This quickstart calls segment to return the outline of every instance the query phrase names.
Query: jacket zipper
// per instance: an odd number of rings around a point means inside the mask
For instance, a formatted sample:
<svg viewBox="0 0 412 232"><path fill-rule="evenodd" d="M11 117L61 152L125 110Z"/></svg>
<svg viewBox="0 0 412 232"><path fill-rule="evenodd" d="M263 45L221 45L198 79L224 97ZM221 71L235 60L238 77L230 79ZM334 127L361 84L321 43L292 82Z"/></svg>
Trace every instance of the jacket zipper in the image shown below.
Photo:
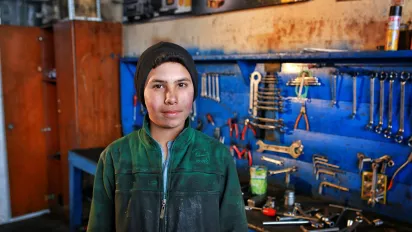
<svg viewBox="0 0 412 232"><path fill-rule="evenodd" d="M163 219L164 217L165 209L166 205L166 201L165 196L162 201L162 205L160 213L160 218Z"/></svg>
<svg viewBox="0 0 412 232"><path fill-rule="evenodd" d="M166 162L167 171L166 180L163 181L166 181L166 186L165 191L163 196L162 205L160 213L160 219L164 220L163 221L163 230L161 231L166 231L166 227L167 221L165 217L166 206L167 200L166 202L167 197L168 187L167 187L170 174L170 159L172 151L174 145L174 141L171 146L170 149L168 147L168 156Z"/></svg>

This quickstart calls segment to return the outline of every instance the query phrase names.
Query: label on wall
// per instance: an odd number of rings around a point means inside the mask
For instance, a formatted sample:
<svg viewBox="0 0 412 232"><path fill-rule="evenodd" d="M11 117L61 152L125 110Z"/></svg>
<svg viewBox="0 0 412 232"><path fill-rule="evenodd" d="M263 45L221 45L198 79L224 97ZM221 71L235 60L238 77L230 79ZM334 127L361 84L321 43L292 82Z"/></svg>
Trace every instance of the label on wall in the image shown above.
<svg viewBox="0 0 412 232"><path fill-rule="evenodd" d="M196 0L192 2L192 10L193 14L208 14L222 12L232 11L246 9L275 5L288 4L292 3L309 1L311 0L200 0Z"/></svg>

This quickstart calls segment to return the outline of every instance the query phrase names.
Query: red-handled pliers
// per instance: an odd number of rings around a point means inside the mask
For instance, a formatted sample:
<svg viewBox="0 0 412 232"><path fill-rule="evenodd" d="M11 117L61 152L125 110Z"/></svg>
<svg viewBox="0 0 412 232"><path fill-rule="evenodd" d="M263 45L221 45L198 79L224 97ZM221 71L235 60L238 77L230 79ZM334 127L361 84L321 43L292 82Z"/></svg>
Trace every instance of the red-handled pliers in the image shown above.
<svg viewBox="0 0 412 232"><path fill-rule="evenodd" d="M233 131L234 130L235 130L236 136L237 139L239 136L239 132L238 127L237 120L233 118L228 119L228 123L227 121L229 127L230 137L232 137Z"/></svg>
<svg viewBox="0 0 412 232"><path fill-rule="evenodd" d="M236 152L238 159L242 159L242 157L247 155L248 162L249 166L252 166L252 156L251 152L250 145L249 145L241 151L240 151L236 145L232 145L231 148Z"/></svg>
<svg viewBox="0 0 412 232"><path fill-rule="evenodd" d="M247 128L250 128L252 131L255 137L256 135L256 131L253 126L248 122L250 122L249 119L246 119L244 125L241 135L241 140L244 140L247 132Z"/></svg>

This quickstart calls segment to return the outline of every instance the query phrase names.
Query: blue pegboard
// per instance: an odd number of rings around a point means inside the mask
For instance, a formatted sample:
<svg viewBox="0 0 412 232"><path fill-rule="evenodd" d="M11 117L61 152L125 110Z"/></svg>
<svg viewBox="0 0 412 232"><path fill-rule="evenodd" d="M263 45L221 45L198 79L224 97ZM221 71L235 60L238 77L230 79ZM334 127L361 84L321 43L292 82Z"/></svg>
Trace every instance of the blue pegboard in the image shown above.
<svg viewBox="0 0 412 232"><path fill-rule="evenodd" d="M374 159L386 154L392 156L396 167L388 168L386 174L390 178L398 167L405 161L411 150L406 144L400 144L364 128L369 120L369 76L361 73L357 79L357 115L354 120L350 118L352 111L352 77L341 73L337 78L337 105L331 106L331 85L330 68L311 69L315 76L319 78L322 85L309 88L306 107L310 125L310 131L303 130L303 118L298 130L293 130L293 126L302 104L296 101L295 87L286 86L286 82L297 75L278 72L279 86L283 89L282 96L286 97L285 106L286 112L272 115L285 119L286 134L276 133L277 141L263 141L271 144L289 145L296 140L302 140L304 147L304 154L297 159L291 159L290 155L265 152L264 155L286 161L284 167L274 166L260 160L262 153L253 152L253 164L263 164L274 170L294 165L298 166L299 171L292 175L291 182L301 192L318 197L329 199L367 210L378 212L405 221L412 222L412 215L408 211L412 206L412 179L407 177L412 175L412 165L406 168L397 176L395 186L388 192L388 205L377 205L371 209L360 197L361 176L357 164L357 153L361 152ZM221 133L225 138L225 144L229 146L233 142L245 144L250 143L255 151L257 141L250 132L246 141L242 141L229 137L229 130L226 125L227 119L237 115L240 121L248 117L249 91L249 76L258 62L326 62L321 65L330 66L338 61L355 64L360 63L365 65L352 68L341 68L341 72L370 70L374 71L408 71L412 73L412 69L404 64L412 61L412 51L394 52L309 53L311 54L290 53L246 55L194 56L200 79L203 72L233 73L233 75L220 75L220 97L222 101L218 103L212 100L198 97L196 101L197 109L197 117L192 123L195 128L198 119L203 120L203 132L213 137L215 127L207 123L205 116L208 112L214 117L216 126L222 127ZM134 130L133 125L140 124L143 117L140 113L140 104L137 110L137 121L133 122L133 100L134 90L133 77L137 58L123 58L121 62L121 106L123 133L127 134ZM320 181L316 180L312 170L312 154L322 154L328 157L330 162L340 166L345 173L331 181L351 189L349 193L327 188L321 197L317 192ZM405 140L411 136L412 84L408 83L406 88L405 129ZM393 135L398 129L400 83L397 79L394 84L393 111ZM375 98L374 123L378 123L379 80L375 79ZM389 84L386 80L385 88L384 129L387 125L388 97ZM247 172L247 160L236 160L239 172ZM268 181L280 184L284 182L284 175L270 177ZM244 126L239 125L239 134ZM371 171L366 164L364 170Z"/></svg>

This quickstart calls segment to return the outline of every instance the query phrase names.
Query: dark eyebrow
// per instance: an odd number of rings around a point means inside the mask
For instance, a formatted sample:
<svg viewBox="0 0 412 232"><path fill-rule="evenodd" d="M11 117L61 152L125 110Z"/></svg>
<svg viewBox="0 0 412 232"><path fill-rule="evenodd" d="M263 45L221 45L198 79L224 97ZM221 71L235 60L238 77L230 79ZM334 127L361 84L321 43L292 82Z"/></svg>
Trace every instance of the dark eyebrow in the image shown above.
<svg viewBox="0 0 412 232"><path fill-rule="evenodd" d="M182 78L174 82L182 82L186 81L190 82L192 80L189 78L186 77Z"/></svg>
<svg viewBox="0 0 412 232"><path fill-rule="evenodd" d="M163 80L157 79L153 79L149 82L154 83L166 83L168 82ZM180 79L179 79L174 82L177 83L186 81L190 81L192 79L185 77Z"/></svg>

